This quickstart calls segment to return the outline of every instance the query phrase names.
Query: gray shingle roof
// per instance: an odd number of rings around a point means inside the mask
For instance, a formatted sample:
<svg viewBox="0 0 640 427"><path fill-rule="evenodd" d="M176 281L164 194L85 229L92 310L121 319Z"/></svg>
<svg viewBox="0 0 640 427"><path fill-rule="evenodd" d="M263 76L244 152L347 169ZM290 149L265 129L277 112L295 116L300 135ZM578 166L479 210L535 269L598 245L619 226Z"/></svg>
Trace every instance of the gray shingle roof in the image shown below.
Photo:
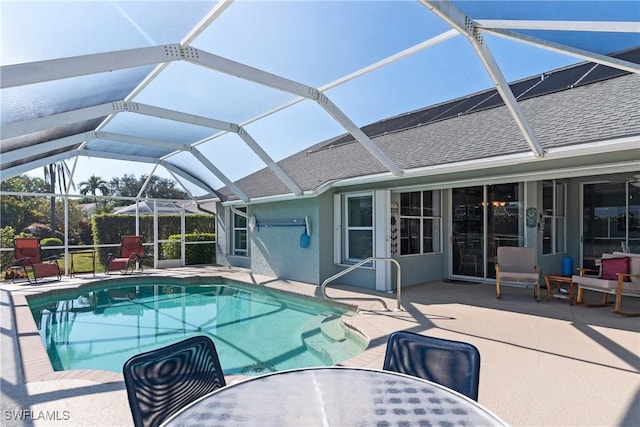
<svg viewBox="0 0 640 427"><path fill-rule="evenodd" d="M546 149L630 136L640 135L640 76L633 74L621 76L521 101L519 105L542 146ZM528 153L530 149L506 107L500 106L489 109L374 137L373 141L403 170L519 153ZM278 162L285 172L304 190L315 190L331 181L386 172L385 168L357 142L344 142L344 137L341 144L328 149L329 141L324 141ZM236 181L237 185L251 198L255 198L290 193L270 170L266 168Z"/></svg>

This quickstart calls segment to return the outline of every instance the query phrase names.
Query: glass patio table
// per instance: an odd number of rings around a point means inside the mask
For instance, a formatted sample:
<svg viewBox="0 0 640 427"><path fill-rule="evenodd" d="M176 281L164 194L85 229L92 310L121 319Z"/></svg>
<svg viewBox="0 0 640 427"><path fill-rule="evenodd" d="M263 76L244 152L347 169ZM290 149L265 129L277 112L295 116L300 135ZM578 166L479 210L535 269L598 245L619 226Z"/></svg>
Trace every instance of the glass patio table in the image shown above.
<svg viewBox="0 0 640 427"><path fill-rule="evenodd" d="M223 387L192 403L165 421L164 426L210 426L214 425L235 426L316 426L394 425L467 425L504 426L508 424L490 411L468 397L435 383L406 375L387 371L360 368L326 367L283 371L252 378Z"/></svg>

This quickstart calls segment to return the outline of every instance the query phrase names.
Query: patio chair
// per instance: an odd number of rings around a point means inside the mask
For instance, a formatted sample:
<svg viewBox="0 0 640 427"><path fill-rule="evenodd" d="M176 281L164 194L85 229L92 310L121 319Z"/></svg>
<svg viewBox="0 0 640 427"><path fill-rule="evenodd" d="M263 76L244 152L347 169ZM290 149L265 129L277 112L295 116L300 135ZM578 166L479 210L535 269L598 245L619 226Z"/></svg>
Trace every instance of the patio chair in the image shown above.
<svg viewBox="0 0 640 427"><path fill-rule="evenodd" d="M390 335L387 344L383 366L383 370L398 372L428 380L452 389L477 401L478 397L480 362L480 354L477 348L471 344L462 342L421 335L406 331L397 331Z"/></svg>
<svg viewBox="0 0 640 427"><path fill-rule="evenodd" d="M137 263L142 271L143 268L141 263L141 259L144 255L144 250L141 236L123 236L121 240L120 251L118 256L112 253L109 253L105 273L108 274L112 271L118 271L122 274L127 274L134 271Z"/></svg>
<svg viewBox="0 0 640 427"><path fill-rule="evenodd" d="M207 394L226 385L224 376L213 341L208 336L195 336L171 345L133 356L124 363L123 370L128 399L135 427L147 427L158 426L170 416L190 403Z"/></svg>
<svg viewBox="0 0 640 427"><path fill-rule="evenodd" d="M42 259L40 240L35 237L26 237L24 238L16 238L14 241L14 259L11 269L14 274L22 271L29 282L30 283L38 283L38 279L51 277L60 280L61 276L57 255L49 256Z"/></svg>
<svg viewBox="0 0 640 427"><path fill-rule="evenodd" d="M615 252L611 254L606 253L602 255L600 266L598 270L592 270L584 268L579 268L579 274L572 276L572 282L578 286L578 290L576 303L589 307L598 307L607 306L612 304L608 299L608 295L615 295L614 313L629 317L639 317L640 313L632 312L622 312L622 296L640 297L640 255L631 253ZM584 290L603 293L602 304L585 304L584 299ZM597 273L597 275L590 275L586 273Z"/></svg>
<svg viewBox="0 0 640 427"><path fill-rule="evenodd" d="M497 262L495 267L496 275L496 297L501 299L501 291L500 286L502 281L510 281L522 283L530 283L534 284L534 295L537 301L540 301L540 269L535 263L535 248L523 247L518 247L502 246L497 248ZM547 296L551 292L547 287Z"/></svg>

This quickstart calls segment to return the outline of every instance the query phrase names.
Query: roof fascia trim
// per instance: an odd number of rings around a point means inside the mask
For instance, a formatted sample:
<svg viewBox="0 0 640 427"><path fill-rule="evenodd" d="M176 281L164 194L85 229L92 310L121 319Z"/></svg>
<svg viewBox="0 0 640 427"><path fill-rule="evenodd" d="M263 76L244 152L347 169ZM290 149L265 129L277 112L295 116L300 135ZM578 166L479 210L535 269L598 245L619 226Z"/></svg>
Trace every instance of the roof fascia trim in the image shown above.
<svg viewBox="0 0 640 427"><path fill-rule="evenodd" d="M427 8L465 36L469 41L492 79L505 104L535 156L541 159L544 155L544 150L535 135L518 104L513 93L500 68L487 45L484 42L482 36L478 31L474 21L465 15L452 4L448 2L443 4L433 0L418 0Z"/></svg>
<svg viewBox="0 0 640 427"><path fill-rule="evenodd" d="M282 194L270 196L266 196L258 197L251 198L249 204L255 205L256 204L270 203L274 202L285 201L297 200L301 198L310 198L317 197L316 193L312 191L304 191L300 197L290 193L288 194ZM234 205L234 206L241 205L245 205L248 203L240 200L235 200L229 201L225 200L222 204L225 206Z"/></svg>
<svg viewBox="0 0 640 427"><path fill-rule="evenodd" d="M616 163L571 167L567 168L549 169L524 173L517 173L498 175L488 177L465 179L443 181L435 183L415 184L417 185L392 187L387 189L394 191L411 191L415 189L430 190L438 190L457 187L478 185L479 181L483 184L498 184L507 182L520 181L524 182L537 181L551 179L560 179L573 178L583 176L587 173L591 176L615 173L624 173L637 171L637 163L630 161Z"/></svg>
<svg viewBox="0 0 640 427"><path fill-rule="evenodd" d="M430 166L405 170L405 178L420 177L475 170L514 165L539 160L532 157L532 153L519 153L502 156L498 156L448 164ZM607 153L615 151L636 150L640 142L640 136L627 137L548 149L544 160L569 158L578 156ZM390 181L395 179L387 173L342 179L331 183L328 187L337 188L346 186L366 184Z"/></svg>
<svg viewBox="0 0 640 427"><path fill-rule="evenodd" d="M510 31L495 29L482 29L482 30L500 37L517 41L537 47L596 63L636 74L640 74L640 65L632 62L623 60L609 56L599 54L557 43L545 40L531 36Z"/></svg>

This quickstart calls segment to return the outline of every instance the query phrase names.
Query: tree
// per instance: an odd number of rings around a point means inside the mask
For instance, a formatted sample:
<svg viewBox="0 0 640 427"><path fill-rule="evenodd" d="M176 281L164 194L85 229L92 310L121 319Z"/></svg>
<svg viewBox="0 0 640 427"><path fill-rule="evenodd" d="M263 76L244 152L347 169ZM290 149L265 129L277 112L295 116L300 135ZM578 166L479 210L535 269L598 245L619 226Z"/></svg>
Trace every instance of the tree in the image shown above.
<svg viewBox="0 0 640 427"><path fill-rule="evenodd" d="M151 198L180 199L186 199L187 193L179 189L176 182L169 179L152 176L147 184L141 196ZM134 175L125 174L122 178L112 178L109 184L112 191L112 195L124 197L137 197L141 189L147 180L149 175L143 175L137 180ZM121 201L117 205L125 205L129 202Z"/></svg>
<svg viewBox="0 0 640 427"><path fill-rule="evenodd" d="M0 197L0 227L10 226L19 231L33 223L46 222L46 215L42 209L40 198L31 196L18 196L4 195ZM5 180L0 183L0 190L8 192L31 193L44 193L48 192L47 186L42 178L30 177L26 175L21 175Z"/></svg>
<svg viewBox="0 0 640 427"><path fill-rule="evenodd" d="M80 188L80 193L83 195L91 194L91 195L95 196L98 191L104 196L109 195L110 191L106 181L99 177L93 175L86 181L84 181L79 184ZM104 203L105 207L107 203L106 198ZM94 197L94 201L97 205L97 201Z"/></svg>
<svg viewBox="0 0 640 427"><path fill-rule="evenodd" d="M47 165L44 168L45 183L48 185L48 189L50 193L54 194L56 189L56 184L61 193L65 193L67 190L67 180L70 180L70 186L74 189L76 188L71 179L71 173L65 161L61 159L61 161ZM56 222L55 219L55 197L53 194L50 198L50 217L51 221L50 224L52 232L52 237L55 237Z"/></svg>

